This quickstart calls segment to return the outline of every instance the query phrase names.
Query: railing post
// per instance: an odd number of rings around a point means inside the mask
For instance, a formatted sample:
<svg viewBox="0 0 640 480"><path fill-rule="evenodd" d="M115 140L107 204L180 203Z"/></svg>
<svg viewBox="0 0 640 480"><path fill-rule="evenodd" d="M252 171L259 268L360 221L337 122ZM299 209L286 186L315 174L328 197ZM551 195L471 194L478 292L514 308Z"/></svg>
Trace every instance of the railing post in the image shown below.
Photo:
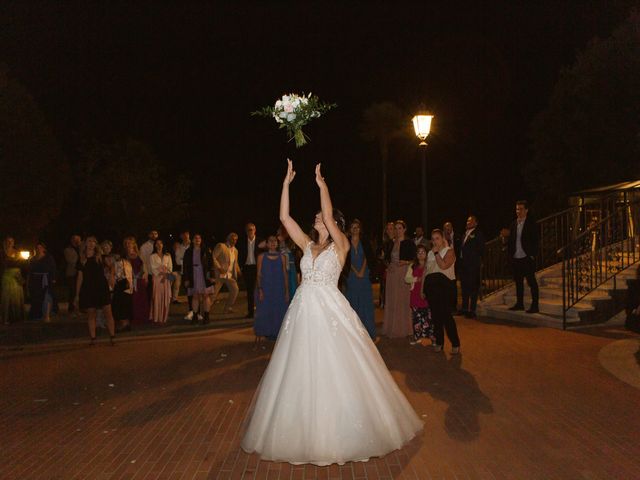
<svg viewBox="0 0 640 480"><path fill-rule="evenodd" d="M562 265L562 294L563 310L562 327L564 331L566 328L566 318L567 314L566 305L566 270L565 266L566 252L566 248L563 252Z"/></svg>

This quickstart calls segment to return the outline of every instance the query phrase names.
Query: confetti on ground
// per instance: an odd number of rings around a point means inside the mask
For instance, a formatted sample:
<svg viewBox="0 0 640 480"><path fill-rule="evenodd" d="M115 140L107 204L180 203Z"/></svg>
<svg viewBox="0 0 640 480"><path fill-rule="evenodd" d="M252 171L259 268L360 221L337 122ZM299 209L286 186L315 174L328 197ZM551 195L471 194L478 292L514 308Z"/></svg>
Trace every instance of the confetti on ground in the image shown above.
<svg viewBox="0 0 640 480"><path fill-rule="evenodd" d="M114 386L115 388L115 384L108 384L108 386L113 388Z"/></svg>
<svg viewBox="0 0 640 480"><path fill-rule="evenodd" d="M235 402L233 400L229 400L229 403L232 404Z"/></svg>

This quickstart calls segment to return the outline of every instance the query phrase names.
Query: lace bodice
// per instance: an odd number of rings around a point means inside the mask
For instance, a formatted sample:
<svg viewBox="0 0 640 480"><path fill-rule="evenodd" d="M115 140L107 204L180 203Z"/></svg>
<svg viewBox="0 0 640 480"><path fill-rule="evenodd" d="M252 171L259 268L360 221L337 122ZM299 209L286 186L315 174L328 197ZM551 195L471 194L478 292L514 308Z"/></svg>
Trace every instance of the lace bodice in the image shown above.
<svg viewBox="0 0 640 480"><path fill-rule="evenodd" d="M314 242L309 242L300 263L302 275L302 285L307 284L311 284L333 286L337 286L340 273L342 269L335 247L334 242L314 259L311 249L311 244Z"/></svg>

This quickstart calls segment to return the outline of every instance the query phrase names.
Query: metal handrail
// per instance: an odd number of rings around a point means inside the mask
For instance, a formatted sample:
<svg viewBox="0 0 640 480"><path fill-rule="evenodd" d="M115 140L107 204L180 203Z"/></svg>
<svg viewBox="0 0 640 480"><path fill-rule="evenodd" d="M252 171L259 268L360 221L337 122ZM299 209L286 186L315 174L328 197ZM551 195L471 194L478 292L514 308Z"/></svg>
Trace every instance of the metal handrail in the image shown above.
<svg viewBox="0 0 640 480"><path fill-rule="evenodd" d="M614 211L597 222L593 222L586 230L577 236L568 244L558 249L558 254L562 256L563 328L566 328L567 314L570 309L592 292L613 278L615 290L617 274L640 261L639 236L635 229L640 219L640 198L615 207Z"/></svg>

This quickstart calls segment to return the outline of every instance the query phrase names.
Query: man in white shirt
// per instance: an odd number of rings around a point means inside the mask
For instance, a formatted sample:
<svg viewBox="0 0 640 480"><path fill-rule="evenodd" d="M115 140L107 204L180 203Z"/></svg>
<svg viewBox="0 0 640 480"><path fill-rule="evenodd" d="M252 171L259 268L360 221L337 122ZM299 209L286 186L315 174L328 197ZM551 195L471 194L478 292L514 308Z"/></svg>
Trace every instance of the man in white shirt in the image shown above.
<svg viewBox="0 0 640 480"><path fill-rule="evenodd" d="M174 272L175 278L172 288L172 299L173 303L178 303L178 297L182 279L184 254L191 244L189 231L185 230L180 235L181 241L175 245L174 255L176 267ZM191 302L189 302L189 311L191 311Z"/></svg>
<svg viewBox="0 0 640 480"><path fill-rule="evenodd" d="M424 237L424 228L421 226L417 226L415 229L414 238L414 242L416 246L421 245L423 245L429 249L430 249L429 241Z"/></svg>
<svg viewBox="0 0 640 480"><path fill-rule="evenodd" d="M229 292L223 313L231 313L234 311L232 307L235 303L239 290L237 282L237 278L241 274L238 262L238 251L235 246L239 236L235 233L230 233L227 237L226 243L218 243L214 250L213 256L215 275L215 287L213 297L214 303L223 285L226 285Z"/></svg>
<svg viewBox="0 0 640 480"><path fill-rule="evenodd" d="M151 273L151 269L150 258L154 251L154 244L158 237L158 231L152 229L148 234L148 239L141 245L139 249L139 253L140 257L143 262L146 273L147 271L148 277L147 290L150 302L152 297L153 283L153 278Z"/></svg>

